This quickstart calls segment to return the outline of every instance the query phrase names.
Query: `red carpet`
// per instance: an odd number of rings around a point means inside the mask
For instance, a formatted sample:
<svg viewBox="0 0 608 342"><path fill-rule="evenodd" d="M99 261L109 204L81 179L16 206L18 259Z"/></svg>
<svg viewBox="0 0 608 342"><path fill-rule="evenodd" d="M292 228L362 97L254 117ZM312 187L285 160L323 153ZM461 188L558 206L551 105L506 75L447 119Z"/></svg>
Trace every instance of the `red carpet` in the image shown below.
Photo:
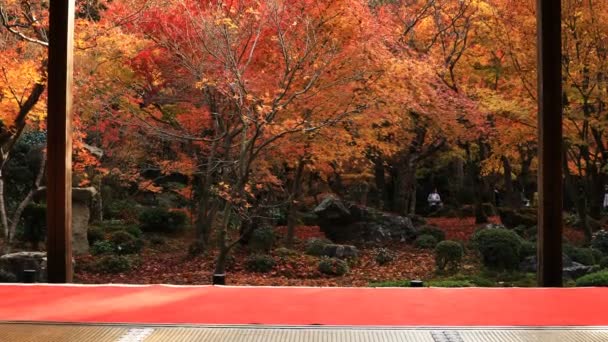
<svg viewBox="0 0 608 342"><path fill-rule="evenodd" d="M0 321L33 321L94 323L209 324L330 325L379 326L608 326L608 289L594 288L550 289L491 289L475 288L453 289L427 288L414 289L408 288L276 288L254 287L224 287L118 286L59 286L37 285L2 285L0 289Z"/></svg>

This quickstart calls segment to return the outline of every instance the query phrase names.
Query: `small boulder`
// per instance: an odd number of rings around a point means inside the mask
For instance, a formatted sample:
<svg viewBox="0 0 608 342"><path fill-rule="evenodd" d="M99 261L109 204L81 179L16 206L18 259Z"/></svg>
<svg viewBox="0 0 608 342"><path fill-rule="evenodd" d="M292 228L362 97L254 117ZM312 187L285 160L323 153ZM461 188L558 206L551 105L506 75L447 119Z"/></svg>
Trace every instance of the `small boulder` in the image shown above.
<svg viewBox="0 0 608 342"><path fill-rule="evenodd" d="M333 258L346 259L357 258L359 254L358 250L355 246L349 245L332 244L324 245L323 255Z"/></svg>
<svg viewBox="0 0 608 342"><path fill-rule="evenodd" d="M46 266L47 262L46 253L42 252L20 252L3 255L0 258L0 269L13 274L16 276L17 282L24 282L24 270L35 270L38 277L34 281L41 282L46 281Z"/></svg>

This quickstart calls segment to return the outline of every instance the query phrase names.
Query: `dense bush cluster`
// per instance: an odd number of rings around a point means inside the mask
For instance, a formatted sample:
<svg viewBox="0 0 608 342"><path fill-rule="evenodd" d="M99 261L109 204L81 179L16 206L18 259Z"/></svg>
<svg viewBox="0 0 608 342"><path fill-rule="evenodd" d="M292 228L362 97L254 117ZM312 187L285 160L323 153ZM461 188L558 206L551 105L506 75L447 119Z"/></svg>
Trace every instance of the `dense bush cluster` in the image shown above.
<svg viewBox="0 0 608 342"><path fill-rule="evenodd" d="M447 268L453 269L457 269L461 262L464 255L464 251L463 246L459 242L453 241L443 241L437 244L435 248L435 254L437 269L441 271L445 270Z"/></svg>
<svg viewBox="0 0 608 342"><path fill-rule="evenodd" d="M582 248L569 245L564 245L563 249L564 253L572 259L572 261L577 262L584 265L593 265L599 263L600 259L596 260L597 255L594 253L594 249L590 248Z"/></svg>
<svg viewBox="0 0 608 342"><path fill-rule="evenodd" d="M90 227L87 232L87 239L90 246L92 246L99 241L103 241L105 238L105 233L103 229L99 227Z"/></svg>
<svg viewBox="0 0 608 342"><path fill-rule="evenodd" d="M307 241L306 248L306 254L314 256L320 256L324 254L325 246L326 246L333 243L331 241L326 239L312 238Z"/></svg>
<svg viewBox="0 0 608 342"><path fill-rule="evenodd" d="M159 207L157 208L150 208L146 209L140 214L139 219L141 230L145 232L175 233L185 228L187 221L187 217L185 213L178 211L169 211L168 209Z"/></svg>
<svg viewBox="0 0 608 342"><path fill-rule="evenodd" d="M576 282L576 286L583 287L590 287L594 286L599 287L608 287L608 271L604 270L599 272L589 274L577 279Z"/></svg>
<svg viewBox="0 0 608 342"><path fill-rule="evenodd" d="M520 262L522 243L522 239L513 231L506 229L483 229L473 234L472 243L476 250L480 253L482 260L484 266L490 269L501 270L516 270Z"/></svg>
<svg viewBox="0 0 608 342"><path fill-rule="evenodd" d="M445 240L446 236L445 232L441 229L437 227L433 226L425 226L419 231L419 235L430 235L434 237L437 242L440 242Z"/></svg>
<svg viewBox="0 0 608 342"><path fill-rule="evenodd" d="M414 242L414 245L419 248L426 249L434 249L438 242L434 235L430 235L419 235Z"/></svg>
<svg viewBox="0 0 608 342"><path fill-rule="evenodd" d="M274 267L276 263L274 259L270 255L260 254L254 254L247 258L245 266L248 271L260 273L267 273L271 271Z"/></svg>
<svg viewBox="0 0 608 342"><path fill-rule="evenodd" d="M263 253L268 253L272 248L274 244L276 239L276 235L275 230L271 227L262 227L253 231L249 244L252 251Z"/></svg>
<svg viewBox="0 0 608 342"><path fill-rule="evenodd" d="M324 274L328 275L337 276L342 276L348 273L350 270L347 262L343 260L336 258L331 258L323 257L319 263L319 271Z"/></svg>
<svg viewBox="0 0 608 342"><path fill-rule="evenodd" d="M126 231L116 231L111 234L109 241L113 246L115 250L118 254L132 254L139 253L143 246L143 240L137 238L132 235Z"/></svg>
<svg viewBox="0 0 608 342"><path fill-rule="evenodd" d="M595 233L594 233L592 238L591 245L593 248L597 249L603 253L603 254L608 255L608 230L600 230Z"/></svg>
<svg viewBox="0 0 608 342"><path fill-rule="evenodd" d="M99 259L95 266L95 269L100 272L113 274L126 272L132 269L132 263L130 259L124 256L114 255L106 255Z"/></svg>

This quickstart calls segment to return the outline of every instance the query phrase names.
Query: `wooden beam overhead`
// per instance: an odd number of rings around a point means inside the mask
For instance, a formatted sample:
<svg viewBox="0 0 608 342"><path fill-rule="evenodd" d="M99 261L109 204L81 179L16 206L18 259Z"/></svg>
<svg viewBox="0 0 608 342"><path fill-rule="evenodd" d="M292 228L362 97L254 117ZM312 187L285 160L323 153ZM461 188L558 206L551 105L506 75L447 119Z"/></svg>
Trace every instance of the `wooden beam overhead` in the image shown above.
<svg viewBox="0 0 608 342"><path fill-rule="evenodd" d="M73 63L74 15L75 8L74 0L50 0L49 14L50 20L49 30L48 87L47 149L47 232L48 282L53 283L64 283L71 282L73 278L71 233L72 217L72 98Z"/></svg>
<svg viewBox="0 0 608 342"><path fill-rule="evenodd" d="M539 160L538 183L539 200L538 221L538 285L544 287L557 287L562 286L562 219L563 197L562 166L562 70L561 61L562 57L561 28L561 4L559 0L537 0L538 52L538 141Z"/></svg>

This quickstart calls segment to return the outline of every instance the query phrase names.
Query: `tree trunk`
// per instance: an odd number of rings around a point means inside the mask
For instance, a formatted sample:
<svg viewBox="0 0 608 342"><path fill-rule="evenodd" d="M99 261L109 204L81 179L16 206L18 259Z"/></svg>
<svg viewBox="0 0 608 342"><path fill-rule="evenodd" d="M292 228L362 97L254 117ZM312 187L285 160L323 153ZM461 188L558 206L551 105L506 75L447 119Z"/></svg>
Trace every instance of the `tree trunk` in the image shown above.
<svg viewBox="0 0 608 342"><path fill-rule="evenodd" d="M288 247L292 247L294 241L295 235L295 230L297 222L297 208L296 203L300 196L301 185L305 161L304 157L301 157L298 163L294 177L294 182L292 185L292 191L291 195L289 199L288 207L287 228L287 238L286 243Z"/></svg>
<svg viewBox="0 0 608 342"><path fill-rule="evenodd" d="M504 202L508 207L517 208L521 206L521 202L518 195L515 190L512 179L512 170L510 162L507 157L501 157L503 166L504 176Z"/></svg>
<svg viewBox="0 0 608 342"><path fill-rule="evenodd" d="M226 269L226 265L227 257L231 248L231 245L227 245L227 240L228 228L230 221L232 207L230 203L226 202L223 213L224 217L220 231L218 235L218 241L219 253L216 261L216 265L215 269L214 274L224 274Z"/></svg>
<svg viewBox="0 0 608 342"><path fill-rule="evenodd" d="M4 237L8 246L8 242L10 238L10 229L9 225L5 199L5 185L3 173L2 169L0 167L0 219L3 229L4 233Z"/></svg>
<svg viewBox="0 0 608 342"><path fill-rule="evenodd" d="M577 203L577 209L582 228L585 234L586 242L590 242L592 238L592 233L590 225L589 225L587 213L588 214L586 193L584 184L584 180L581 180L581 183L579 187Z"/></svg>

